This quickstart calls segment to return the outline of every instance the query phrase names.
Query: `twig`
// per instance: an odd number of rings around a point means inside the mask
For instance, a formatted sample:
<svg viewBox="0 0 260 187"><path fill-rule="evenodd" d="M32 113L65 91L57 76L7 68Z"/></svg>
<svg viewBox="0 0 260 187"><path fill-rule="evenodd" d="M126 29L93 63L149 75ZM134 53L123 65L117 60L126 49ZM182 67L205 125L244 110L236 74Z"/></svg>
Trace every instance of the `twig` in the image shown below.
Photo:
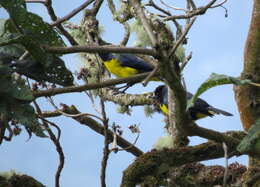
<svg viewBox="0 0 260 187"><path fill-rule="evenodd" d="M133 147L133 145L134 147L137 142L140 136L140 132L139 132L136 137L133 143L129 146L125 148L121 149L117 149L117 151L124 151L129 149Z"/></svg>
<svg viewBox="0 0 260 187"><path fill-rule="evenodd" d="M238 145L240 142L240 140L236 138L234 138L223 133L221 133L217 131L212 130L201 127L195 124L191 124L190 126L186 128L187 132L189 136L198 136L221 143L225 142L229 148L230 147L236 145Z"/></svg>
<svg viewBox="0 0 260 187"><path fill-rule="evenodd" d="M56 147L56 149L59 155L59 165L56 172L55 177L55 187L60 187L60 175L62 170L64 166L65 159L63 151L59 141L59 139L57 139L55 135L51 130L49 127L47 122L43 120L42 121L43 123L50 137L50 138ZM33 101L34 104L37 112L40 116L42 112L40 108L36 101Z"/></svg>
<svg viewBox="0 0 260 187"><path fill-rule="evenodd" d="M188 33L191 27L195 21L196 19L196 17L192 18L192 19L189 24L187 24L184 31L180 37L171 50L169 54L170 54L169 57L173 55L179 46L181 44Z"/></svg>
<svg viewBox="0 0 260 187"><path fill-rule="evenodd" d="M194 10L190 11L186 14L183 15L169 16L163 19L165 21L176 19L186 19L199 15L205 14L205 12L218 0L213 0L209 2L206 6L198 8Z"/></svg>
<svg viewBox="0 0 260 187"><path fill-rule="evenodd" d="M146 87L151 78L155 76L154 75L158 73L159 67L160 66L156 65L152 72L149 73L149 74L145 79L142 84L143 84L144 87Z"/></svg>
<svg viewBox="0 0 260 187"><path fill-rule="evenodd" d="M19 58L19 60L23 60L29 56L30 55L29 51L26 50L23 54L23 56L22 54Z"/></svg>
<svg viewBox="0 0 260 187"><path fill-rule="evenodd" d="M223 180L223 187L227 187L227 183L228 169L228 148L225 142L222 143L222 144L224 152L225 164L225 170Z"/></svg>
<svg viewBox="0 0 260 187"><path fill-rule="evenodd" d="M104 100L103 99L101 95L100 102L101 108L101 112L103 120L104 132L104 141L103 156L101 168L101 177L100 175L101 181L101 185L102 187L106 187L106 181L105 183L106 175L106 171L107 163L109 156L110 152L109 147L109 143L110 143L108 135L108 120L106 116Z"/></svg>
<svg viewBox="0 0 260 187"><path fill-rule="evenodd" d="M57 137L57 141L61 140L60 139L61 133L61 129L58 127L60 126L58 126L54 123L48 120L43 118L44 117L40 117L40 119L46 122L57 129L58 134Z"/></svg>
<svg viewBox="0 0 260 187"><path fill-rule="evenodd" d="M160 0L161 3L167 7L175 10L180 10L186 12L187 12L189 11L183 8L180 8L172 6L169 5L162 0Z"/></svg>
<svg viewBox="0 0 260 187"><path fill-rule="evenodd" d="M43 111L42 114L37 114L39 115L36 117L42 118L40 117L44 118L47 118L58 117L62 115L59 111Z"/></svg>
<svg viewBox="0 0 260 187"><path fill-rule="evenodd" d="M73 46L78 45L77 41L67 32L61 24L58 24L56 25L57 27L60 31L68 40ZM52 0L46 0L44 4L45 5L52 20L53 21L55 21L59 18L56 15L54 10L52 6Z"/></svg>
<svg viewBox="0 0 260 187"><path fill-rule="evenodd" d="M103 119L95 115L88 113L81 113L73 115L72 114L68 114L59 109L55 104L52 98L51 97L47 97L48 100L56 110L57 111L61 114L68 117L74 117L89 116L94 117L100 120L101 121L103 121Z"/></svg>
<svg viewBox="0 0 260 187"><path fill-rule="evenodd" d="M169 16L171 16L171 13L170 12L163 9L154 3L153 0L150 0L149 3L146 4L146 6L150 6L155 8L156 9Z"/></svg>
<svg viewBox="0 0 260 187"><path fill-rule="evenodd" d="M55 179L55 187L59 187L60 185L60 178L61 172L64 166L65 159L63 151L59 141L58 140L55 136L54 134L48 126L45 127L47 127L47 131L50 137L50 138L56 147L56 149L59 155L59 164L58 168L56 172Z"/></svg>
<svg viewBox="0 0 260 187"><path fill-rule="evenodd" d="M65 16L61 18L55 19L57 20L53 22L49 25L53 26L56 26L62 23L63 22L68 20L74 16L89 5L96 0L88 0L85 2L77 8L71 11L70 13Z"/></svg>
<svg viewBox="0 0 260 187"><path fill-rule="evenodd" d="M130 35L130 27L128 23L126 21L124 24L124 28L125 32L124 36L121 42L120 41L120 46L125 46L127 43L129 39Z"/></svg>
<svg viewBox="0 0 260 187"><path fill-rule="evenodd" d="M194 11L196 8L197 8L193 0L187 0L188 2L191 6Z"/></svg>
<svg viewBox="0 0 260 187"><path fill-rule="evenodd" d="M249 82L249 84L257 87L260 87L260 84L259 83Z"/></svg>
<svg viewBox="0 0 260 187"><path fill-rule="evenodd" d="M54 88L46 90L41 90L33 91L33 94L35 98L41 97L52 96L59 94L69 93L76 92L81 92L94 89L107 87L119 84L126 83L130 83L134 82L135 83L144 79L150 73L143 73L134 76L125 78L113 79L101 82L102 83L96 83L88 84L80 86L70 86L62 88Z"/></svg>
<svg viewBox="0 0 260 187"><path fill-rule="evenodd" d="M228 0L223 0L222 2L216 5L210 7L210 8L214 8L219 7L226 3L227 1Z"/></svg>
<svg viewBox="0 0 260 187"><path fill-rule="evenodd" d="M25 0L26 3L40 3L45 4L45 0Z"/></svg>
<svg viewBox="0 0 260 187"><path fill-rule="evenodd" d="M104 0L96 0L94 5L92 9L88 11L89 13L86 12L85 16L88 15L96 16L96 15L98 12Z"/></svg>
<svg viewBox="0 0 260 187"><path fill-rule="evenodd" d="M180 69L181 73L183 71L185 67L192 57L192 52L190 52L190 54L186 57L184 62L181 64Z"/></svg>
<svg viewBox="0 0 260 187"><path fill-rule="evenodd" d="M46 51L46 52L58 54L63 54L78 53L82 52L95 53L103 52L120 53L126 53L139 54L143 54L147 55L156 56L156 52L154 49L150 49L139 47L126 47L108 46L101 46L88 45L84 46L80 46L64 47L58 47L42 46Z"/></svg>

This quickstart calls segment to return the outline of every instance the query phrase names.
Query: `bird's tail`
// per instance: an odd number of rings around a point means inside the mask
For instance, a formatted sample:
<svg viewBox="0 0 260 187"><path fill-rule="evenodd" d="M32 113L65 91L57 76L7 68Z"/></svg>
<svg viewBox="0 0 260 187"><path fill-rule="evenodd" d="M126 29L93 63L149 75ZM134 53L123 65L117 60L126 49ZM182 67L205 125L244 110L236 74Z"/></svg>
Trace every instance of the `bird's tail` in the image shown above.
<svg viewBox="0 0 260 187"><path fill-rule="evenodd" d="M210 107L209 106L208 111L214 115L215 114L221 114L227 116L232 116L234 115L228 112L224 111L223 110L212 107Z"/></svg>

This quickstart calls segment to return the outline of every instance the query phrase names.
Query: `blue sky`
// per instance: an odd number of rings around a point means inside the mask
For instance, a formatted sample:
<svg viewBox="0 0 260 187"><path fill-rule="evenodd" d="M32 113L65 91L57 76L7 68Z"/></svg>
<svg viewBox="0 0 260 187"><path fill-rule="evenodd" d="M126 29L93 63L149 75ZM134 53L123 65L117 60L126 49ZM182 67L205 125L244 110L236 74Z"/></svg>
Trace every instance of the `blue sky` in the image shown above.
<svg viewBox="0 0 260 187"><path fill-rule="evenodd" d="M252 1L228 1L225 6L228 10L228 18L224 17L224 9L220 8L208 10L207 14L199 17L191 29L188 35L188 44L186 47L186 53L193 52L193 56L185 70L184 75L188 90L194 92L204 80L206 80L212 72L234 76L238 76L242 70L243 66L243 51L248 29L251 13L252 5ZM71 119L64 117L53 119L62 129L61 143L65 154L65 166L61 175L61 187L82 186L100 186L100 171L104 138L87 127L80 125ZM16 137L10 142L5 142L1 145L0 152L0 171L6 171L12 169L22 173L25 173L34 177L49 187L54 187L54 177L58 163L58 155L55 150L55 148L49 140L39 138L34 136L27 142L28 137L26 133L22 133L20 136ZM133 141L136 137L128 131L127 126L133 124L140 124L141 135L136 145L144 151L149 151L158 138L164 135L163 122L163 116L160 114L154 114L152 118L145 117L142 107L134 107L132 116L118 114L115 109L114 104L107 102L106 106L111 125L114 120L121 125L124 131L124 135L129 141ZM234 98L233 89L231 85L212 88L200 97L206 100L212 105L228 111L235 115L232 117L217 116L213 118L207 118L198 121L198 125L223 132L230 130L241 130L241 124ZM107 175L107 186L111 187L119 186L123 170L134 160L135 157L125 152L120 152L116 154L112 153L108 162ZM111 16L109 16L107 8L97 16L106 29L103 37L108 41L116 43L122 38L123 34L122 26L112 22ZM76 93L59 96L54 98L56 103L62 102L69 105L72 104L76 105L80 111L90 113L94 112L88 98L83 94ZM65 15L72 9L85 2L81 0L63 2L59 1L53 1L55 11L60 18ZM68 67L75 71L80 67L79 58L75 55L68 55L64 56ZM141 93L151 91L159 84L151 83L145 88L140 85L137 85L130 89L130 93ZM34 12L43 16L46 21L49 21L45 8L41 5L30 5L29 9ZM44 98L38 101L44 109L52 109ZM247 162L245 155L244 157L232 158L229 162L237 161L244 164ZM211 161L207 161L206 164L224 164L224 158ZM198 144L204 140L193 136L192 144ZM0 18L6 18L7 14L0 8ZM71 20L78 23L80 15ZM103 8L108 5L105 1ZM128 45L131 45L132 39Z"/></svg>

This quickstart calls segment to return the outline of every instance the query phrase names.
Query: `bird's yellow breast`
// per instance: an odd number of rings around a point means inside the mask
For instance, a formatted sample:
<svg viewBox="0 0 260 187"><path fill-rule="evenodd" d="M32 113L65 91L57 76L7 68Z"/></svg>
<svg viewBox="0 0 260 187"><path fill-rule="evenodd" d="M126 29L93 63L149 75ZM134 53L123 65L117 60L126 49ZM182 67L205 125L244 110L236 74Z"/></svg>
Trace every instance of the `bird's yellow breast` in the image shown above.
<svg viewBox="0 0 260 187"><path fill-rule="evenodd" d="M115 59L113 59L109 61L105 61L104 64L108 71L117 76L118 77L123 78L131 76L136 74L139 72L135 69L130 67L127 67L121 66L119 61Z"/></svg>
<svg viewBox="0 0 260 187"><path fill-rule="evenodd" d="M161 111L166 115L168 115L169 112L167 106L165 104L161 104L160 107Z"/></svg>
<svg viewBox="0 0 260 187"><path fill-rule="evenodd" d="M162 112L166 115L170 114L169 113L167 106L168 105L162 104L159 106ZM201 113L200 114L199 112L195 114L197 119L199 119L207 117L208 115Z"/></svg>

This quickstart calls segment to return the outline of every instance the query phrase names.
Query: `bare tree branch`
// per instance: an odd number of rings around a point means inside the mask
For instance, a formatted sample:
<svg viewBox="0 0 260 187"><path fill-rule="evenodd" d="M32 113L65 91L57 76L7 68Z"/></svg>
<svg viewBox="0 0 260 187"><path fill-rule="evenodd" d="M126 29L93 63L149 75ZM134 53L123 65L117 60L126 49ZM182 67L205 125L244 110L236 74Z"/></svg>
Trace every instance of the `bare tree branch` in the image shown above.
<svg viewBox="0 0 260 187"><path fill-rule="evenodd" d="M58 133L58 137L57 139L55 135L52 131L49 126L47 121L46 120L42 120L44 126L48 133L51 140L54 144L59 155L59 165L56 172L55 179L55 187L60 187L60 178L61 172L64 166L65 158L61 145L59 141L59 136L60 138L59 130ZM33 101L34 104L38 115L41 115L42 113L40 108L36 101Z"/></svg>
<svg viewBox="0 0 260 187"><path fill-rule="evenodd" d="M46 1L44 0L25 0L26 3L38 3L45 4Z"/></svg>
<svg viewBox="0 0 260 187"><path fill-rule="evenodd" d="M62 88L56 88L45 90L41 90L33 91L33 94L35 98L41 97L52 96L59 94L69 93L76 92L81 92L94 89L107 87L112 86L117 84L128 83L135 83L144 79L149 73L144 73L125 78L113 79L101 82L102 83L96 83L88 84L80 86L70 86Z"/></svg>
<svg viewBox="0 0 260 187"><path fill-rule="evenodd" d="M105 46L101 46L88 45L84 46L80 46L64 47L57 47L43 46L43 47L46 51L46 52L58 54L63 54L78 53L82 52L95 53L102 52L121 53L125 53L142 54L154 56L156 55L156 51L152 49L143 48L139 47L125 47Z"/></svg>
<svg viewBox="0 0 260 187"><path fill-rule="evenodd" d="M105 183L106 177L106 172L107 164L110 152L109 147L110 139L109 141L108 130L108 118L106 116L104 100L103 99L101 95L100 102L101 108L101 112L103 120L104 136L104 140L103 157L101 167L101 177L100 175L101 181L101 185L102 187L106 187L106 181Z"/></svg>
<svg viewBox="0 0 260 187"><path fill-rule="evenodd" d="M46 7L50 16L53 21L55 21L59 18L56 15L54 10L52 6L52 0L46 0L44 4ZM56 25L57 27L60 31L68 40L71 44L72 45L78 45L78 44L74 39L64 28L61 24L58 24Z"/></svg>
<svg viewBox="0 0 260 187"><path fill-rule="evenodd" d="M92 3L93 2L96 0L88 0L85 2L77 8L71 11L70 13L65 16L61 18L59 18L55 21L50 24L52 26L56 26L62 23L63 22L68 20L77 14L82 10Z"/></svg>
<svg viewBox="0 0 260 187"><path fill-rule="evenodd" d="M219 158L223 157L224 153L222 146L222 144L212 142L208 142L195 146L189 146L175 149L171 149L153 150L144 154L136 159L124 172L121 184L121 187L133 187L138 184L142 182L149 176L159 177L161 169L165 164L168 168L173 167L178 167L184 164L202 161L203 160L207 160ZM229 147L228 152L229 158L236 155L240 155L240 153L236 151L236 146L231 146L233 147ZM243 133L239 135L243 137Z"/></svg>
<svg viewBox="0 0 260 187"><path fill-rule="evenodd" d="M191 11L186 14L183 15L169 16L165 18L164 17L164 21L166 21L174 19L186 19L199 15L205 14L206 12L217 0L214 0L210 1L207 5L196 9Z"/></svg>
<svg viewBox="0 0 260 187"><path fill-rule="evenodd" d="M196 17L195 17L190 21L191 22L187 24L185 29L184 31L178 40L174 45L169 54L170 54L169 56L173 55L179 46L183 41L188 33L191 27L195 21L196 19Z"/></svg>

